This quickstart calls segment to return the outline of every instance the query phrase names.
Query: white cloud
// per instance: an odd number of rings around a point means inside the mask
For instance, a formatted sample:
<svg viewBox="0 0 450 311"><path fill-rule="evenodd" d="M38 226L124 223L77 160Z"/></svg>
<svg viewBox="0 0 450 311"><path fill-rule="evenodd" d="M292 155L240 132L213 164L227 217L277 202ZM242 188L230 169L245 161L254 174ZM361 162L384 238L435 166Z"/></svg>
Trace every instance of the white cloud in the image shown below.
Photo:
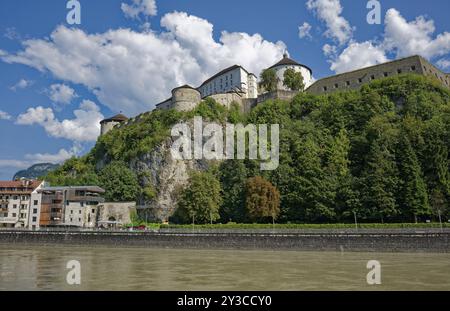
<svg viewBox="0 0 450 311"><path fill-rule="evenodd" d="M55 118L54 111L50 108L44 108L41 106L34 108L29 108L27 112L18 116L16 123L20 125L32 125L37 124L43 127L50 136L58 138L63 138L77 142L94 141L98 138L100 128L99 123L104 117L100 112L98 106L90 100L84 100L78 109L74 111L75 118L61 121Z"/></svg>
<svg viewBox="0 0 450 311"><path fill-rule="evenodd" d="M14 85L9 88L13 91L17 91L19 89L24 89L32 85L33 85L34 82L30 80L22 79Z"/></svg>
<svg viewBox="0 0 450 311"><path fill-rule="evenodd" d="M337 53L337 49L336 46L328 44L325 44L322 49L325 56L332 56L336 54Z"/></svg>
<svg viewBox="0 0 450 311"><path fill-rule="evenodd" d="M12 118L11 115L10 116L7 112L0 110L0 120L10 120Z"/></svg>
<svg viewBox="0 0 450 311"><path fill-rule="evenodd" d="M62 149L61 149L55 154L44 153L44 154L39 153L33 154L29 154L25 155L25 159L29 161L31 164L36 163L61 163L75 156L79 156L81 148L79 144L75 144L70 150Z"/></svg>
<svg viewBox="0 0 450 311"><path fill-rule="evenodd" d="M121 4L121 8L123 12L127 18L137 19L141 13L144 16L153 16L157 15L157 10L156 1L154 0L132 0L132 4L123 3Z"/></svg>
<svg viewBox="0 0 450 311"><path fill-rule="evenodd" d="M0 167L23 169L30 167L30 162L26 161L18 160L4 159L0 159Z"/></svg>
<svg viewBox="0 0 450 311"><path fill-rule="evenodd" d="M362 68L381 63L387 62L388 60L383 49L378 46L374 46L371 42L367 41L362 43L352 42L335 60L331 61L331 69L337 73L341 73L349 71L356 69Z"/></svg>
<svg viewBox="0 0 450 311"><path fill-rule="evenodd" d="M311 36L310 32L312 28L312 27L309 23L305 22L300 26L299 27L299 36L300 38L304 38L306 37L311 38Z"/></svg>
<svg viewBox="0 0 450 311"><path fill-rule="evenodd" d="M436 57L445 55L450 52L450 33L446 32L439 34L433 39L435 28L433 20L427 20L422 16L417 17L414 21L407 22L396 9L389 9L386 14L385 19L385 27L384 38L378 43L374 41L370 41L360 42L350 41L348 46L336 57L334 53L329 53L328 47L323 49L325 55L331 57L331 70L339 73L384 62L389 61L387 55L391 53L397 58L407 57L414 55L420 55L430 60ZM437 63L440 67L445 69L446 61L444 59Z"/></svg>
<svg viewBox="0 0 450 311"><path fill-rule="evenodd" d="M386 14L385 21L385 38L384 45L386 50L395 52L397 57L405 57L415 54L419 54L429 59L437 56L441 56L450 52L450 33L446 32L439 34L434 39L432 36L435 31L434 20L427 20L422 16L417 17L414 21L409 22L395 9L389 9Z"/></svg>
<svg viewBox="0 0 450 311"><path fill-rule="evenodd" d="M48 91L48 95L52 102L58 104L70 104L73 99L77 96L74 89L64 84L53 84Z"/></svg>
<svg viewBox="0 0 450 311"><path fill-rule="evenodd" d="M80 29L59 26L51 35L49 39L38 39L23 41L24 49L15 54L0 55L1 59L8 63L21 63L35 68L43 72L50 72L58 79L84 85L94 93L100 102L115 111L123 111L127 114L135 114L153 109L157 103L169 97L171 89L186 83L196 86L208 77L229 66L239 64L258 75L262 69L272 65L281 58L287 46L282 42L273 43L265 40L258 34L236 33L222 32L218 43L213 37L213 25L206 20L180 12L174 12L164 16L161 20L161 25L167 30L160 33L149 31L141 33L128 29L111 30L98 34L88 34Z"/></svg>
<svg viewBox="0 0 450 311"><path fill-rule="evenodd" d="M307 5L306 3L308 9L315 12L320 20L321 20L326 24L327 30L324 35L328 37L338 41L340 45L342 45L349 41L352 37L353 29L345 18L341 16L343 9L339 0L308 0Z"/></svg>
<svg viewBox="0 0 450 311"><path fill-rule="evenodd" d="M450 60L448 59L441 59L437 61L437 65L444 70L449 69L450 67Z"/></svg>

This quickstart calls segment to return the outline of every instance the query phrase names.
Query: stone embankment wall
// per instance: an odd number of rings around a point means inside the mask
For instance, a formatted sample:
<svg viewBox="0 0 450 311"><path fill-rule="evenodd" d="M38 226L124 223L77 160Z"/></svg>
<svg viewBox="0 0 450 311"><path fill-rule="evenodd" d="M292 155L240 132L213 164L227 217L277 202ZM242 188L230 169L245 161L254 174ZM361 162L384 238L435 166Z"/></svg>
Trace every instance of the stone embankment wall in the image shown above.
<svg viewBox="0 0 450 311"><path fill-rule="evenodd" d="M422 232L416 231L342 231L306 231L302 232L261 230L257 232L237 232L229 231L203 232L195 232L187 230L179 231L143 232L101 232L62 231L58 232L28 231L15 231L0 231L0 243L28 243L51 244L88 245L113 245L119 247L189 248L238 249L298 250L303 251L348 251L371 252L435 252L446 253L450 251L450 231L431 230Z"/></svg>

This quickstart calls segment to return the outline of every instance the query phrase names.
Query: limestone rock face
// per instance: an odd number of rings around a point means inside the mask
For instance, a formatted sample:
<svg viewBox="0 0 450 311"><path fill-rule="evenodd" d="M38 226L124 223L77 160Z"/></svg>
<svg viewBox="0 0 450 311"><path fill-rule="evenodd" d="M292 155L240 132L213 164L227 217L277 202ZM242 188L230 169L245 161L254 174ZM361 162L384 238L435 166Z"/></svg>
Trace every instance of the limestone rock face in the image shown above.
<svg viewBox="0 0 450 311"><path fill-rule="evenodd" d="M173 138L168 138L151 152L143 155L130 163L130 168L136 172L140 183L143 189L149 188L153 190L155 194L154 198L150 199L144 195L141 196L138 206L148 208L144 210L137 210L140 214L141 218L151 221L167 221L169 217L173 214L176 208L178 193L187 185L189 177L189 172L193 170L206 170L209 164L203 160L179 160L173 159L170 152L170 148L173 142Z"/></svg>

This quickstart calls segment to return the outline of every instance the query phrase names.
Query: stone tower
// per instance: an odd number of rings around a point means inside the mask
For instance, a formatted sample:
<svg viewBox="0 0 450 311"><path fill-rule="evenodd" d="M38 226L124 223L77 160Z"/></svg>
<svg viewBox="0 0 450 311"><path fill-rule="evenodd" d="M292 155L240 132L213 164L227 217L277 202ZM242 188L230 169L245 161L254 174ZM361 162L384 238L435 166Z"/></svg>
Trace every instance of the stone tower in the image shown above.
<svg viewBox="0 0 450 311"><path fill-rule="evenodd" d="M111 130L117 125L127 121L128 119L125 115L121 114L118 114L110 118L102 120L100 123L101 127L101 136L104 135Z"/></svg>

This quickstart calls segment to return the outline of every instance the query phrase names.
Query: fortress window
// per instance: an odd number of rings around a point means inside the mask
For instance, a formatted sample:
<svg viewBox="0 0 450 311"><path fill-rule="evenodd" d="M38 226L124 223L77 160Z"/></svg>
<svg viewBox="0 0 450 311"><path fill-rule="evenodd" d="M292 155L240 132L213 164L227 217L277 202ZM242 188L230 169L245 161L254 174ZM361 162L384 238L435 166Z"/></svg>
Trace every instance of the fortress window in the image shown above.
<svg viewBox="0 0 450 311"><path fill-rule="evenodd" d="M336 83L335 86L336 89L340 86Z"/></svg>
<svg viewBox="0 0 450 311"><path fill-rule="evenodd" d="M346 85L349 86L350 86L350 81L346 81Z"/></svg>
<svg viewBox="0 0 450 311"><path fill-rule="evenodd" d="M359 83L362 83L364 81L360 78L358 79Z"/></svg>
<svg viewBox="0 0 450 311"><path fill-rule="evenodd" d="M371 80L374 80L375 78L375 76L373 75L371 75Z"/></svg>
<svg viewBox="0 0 450 311"><path fill-rule="evenodd" d="M324 91L327 91L327 87L325 85L323 88Z"/></svg>
<svg viewBox="0 0 450 311"><path fill-rule="evenodd" d="M400 70L399 68L397 71L398 74L401 74L402 72L401 68Z"/></svg>
<svg viewBox="0 0 450 311"><path fill-rule="evenodd" d="M389 73L388 75L388 72L384 72L384 77L388 77Z"/></svg>
<svg viewBox="0 0 450 311"><path fill-rule="evenodd" d="M411 71L415 71L416 70L416 66L411 66Z"/></svg>

